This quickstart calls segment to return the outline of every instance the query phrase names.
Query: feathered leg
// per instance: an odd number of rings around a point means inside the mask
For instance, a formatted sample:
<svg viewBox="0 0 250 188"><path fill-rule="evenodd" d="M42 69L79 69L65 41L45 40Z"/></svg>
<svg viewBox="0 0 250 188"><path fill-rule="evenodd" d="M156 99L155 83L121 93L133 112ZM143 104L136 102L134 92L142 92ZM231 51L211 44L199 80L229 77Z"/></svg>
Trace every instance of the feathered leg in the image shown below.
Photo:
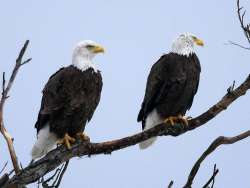
<svg viewBox="0 0 250 188"><path fill-rule="evenodd" d="M52 132L50 132L50 129L48 124L43 127L38 133L37 139L34 145L33 146L31 154L33 160L41 157L46 154L55 147L56 144L59 138Z"/></svg>

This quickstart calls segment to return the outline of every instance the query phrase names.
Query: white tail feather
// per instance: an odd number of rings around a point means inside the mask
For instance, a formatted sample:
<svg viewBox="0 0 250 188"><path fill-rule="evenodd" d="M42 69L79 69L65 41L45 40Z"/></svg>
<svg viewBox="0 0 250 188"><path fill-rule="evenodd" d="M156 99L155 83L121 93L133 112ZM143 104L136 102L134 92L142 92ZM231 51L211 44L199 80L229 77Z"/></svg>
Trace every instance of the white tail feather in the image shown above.
<svg viewBox="0 0 250 188"><path fill-rule="evenodd" d="M157 137L152 137L154 138L151 138L147 140L140 143L139 144L140 149L145 149L152 145L155 141L156 141Z"/></svg>
<svg viewBox="0 0 250 188"><path fill-rule="evenodd" d="M56 143L58 140L58 138L54 133L50 132L49 127L49 125L45 125L38 133L37 140L33 146L31 153L32 157L33 160L37 158L39 158L46 154L55 147Z"/></svg>
<svg viewBox="0 0 250 188"><path fill-rule="evenodd" d="M158 115L160 114L158 114L156 109L155 109L150 113L149 113L147 117L145 122L145 126L144 130L146 130L152 128L157 125L163 122L163 119ZM147 140L140 143L139 144L140 149L145 149L152 145L155 141L156 141L157 137L152 137L154 138L151 138Z"/></svg>

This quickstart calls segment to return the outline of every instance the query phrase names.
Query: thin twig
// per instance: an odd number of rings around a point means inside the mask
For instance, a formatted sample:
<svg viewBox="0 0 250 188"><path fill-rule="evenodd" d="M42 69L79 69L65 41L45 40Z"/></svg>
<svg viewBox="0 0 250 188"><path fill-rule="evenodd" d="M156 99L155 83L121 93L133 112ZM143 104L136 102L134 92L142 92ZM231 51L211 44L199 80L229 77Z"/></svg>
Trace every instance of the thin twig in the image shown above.
<svg viewBox="0 0 250 188"><path fill-rule="evenodd" d="M173 180L171 180L168 186L168 188L172 188L173 184L174 184Z"/></svg>
<svg viewBox="0 0 250 188"><path fill-rule="evenodd" d="M32 59L33 58L30 58L21 63L21 65L23 65L30 62Z"/></svg>
<svg viewBox="0 0 250 188"><path fill-rule="evenodd" d="M213 177L212 185L211 188L213 188L215 183L215 178L218 172L219 173L219 169L215 170L215 168L214 168L214 177ZM215 166L216 167L216 166Z"/></svg>
<svg viewBox="0 0 250 188"><path fill-rule="evenodd" d="M44 180L43 177L41 181L38 181L38 188L41 183L44 188L58 188L62 180L64 173L65 173L69 163L69 161L66 161L61 167L57 168L55 172L51 177L46 180ZM48 184L50 181L54 179L55 177L55 179L51 185Z"/></svg>
<svg viewBox="0 0 250 188"><path fill-rule="evenodd" d="M59 178L56 185L55 184L55 188L58 188L62 180L63 176L67 169L69 162L69 160L67 161L66 162L61 173L60 172Z"/></svg>
<svg viewBox="0 0 250 188"><path fill-rule="evenodd" d="M214 166L213 173L209 180L207 182L203 187L204 188L208 188L208 187L212 181L212 185L211 188L213 188L215 182L215 178L219 171L220 170L216 168L216 163Z"/></svg>
<svg viewBox="0 0 250 188"><path fill-rule="evenodd" d="M7 160L3 167L0 171L0 175L2 173L8 164L8 162Z"/></svg>
<svg viewBox="0 0 250 188"><path fill-rule="evenodd" d="M55 173L50 177L46 180L45 181L42 177L41 184L42 182L42 186L44 184L48 184L52 179L53 181L54 177L56 177L58 174L59 172L60 174L61 168L57 168L59 169L56 169Z"/></svg>
<svg viewBox="0 0 250 188"><path fill-rule="evenodd" d="M245 132L233 137L227 137L221 136L214 140L210 146L207 149L199 158L194 165L188 177L188 179L184 187L185 188L190 188L192 185L194 179L200 167L201 163L205 160L207 156L217 149L220 145L223 145L232 144L244 139L250 136L250 130L249 130Z"/></svg>
<svg viewBox="0 0 250 188"><path fill-rule="evenodd" d="M234 80L232 85L228 87L230 88L227 89L228 94L232 93L235 87L235 80Z"/></svg>
<svg viewBox="0 0 250 188"><path fill-rule="evenodd" d="M53 188L55 188L55 186L60 176L61 172L65 165L64 163L59 169L59 171L54 181L50 187Z"/></svg>
<svg viewBox="0 0 250 188"><path fill-rule="evenodd" d="M236 43L232 41L227 41L229 42L225 44L228 45L232 45L237 46L244 49L249 50L250 50L250 47L246 47L240 44Z"/></svg>
<svg viewBox="0 0 250 188"><path fill-rule="evenodd" d="M12 169L8 174L9 176L13 175L11 174L14 173L14 169Z"/></svg>
<svg viewBox="0 0 250 188"><path fill-rule="evenodd" d="M5 90L5 81L6 83L5 76L5 72L3 72L2 79L2 96L4 96Z"/></svg>

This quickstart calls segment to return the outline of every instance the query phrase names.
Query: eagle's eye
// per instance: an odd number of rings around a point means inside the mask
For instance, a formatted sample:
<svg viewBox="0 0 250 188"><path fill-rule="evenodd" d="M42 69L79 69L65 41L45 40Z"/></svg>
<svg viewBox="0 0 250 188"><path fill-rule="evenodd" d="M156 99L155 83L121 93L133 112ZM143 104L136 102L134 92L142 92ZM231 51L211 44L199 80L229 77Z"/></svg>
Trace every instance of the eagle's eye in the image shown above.
<svg viewBox="0 0 250 188"><path fill-rule="evenodd" d="M95 47L94 45L89 44L87 45L86 46L87 49L91 49Z"/></svg>
<svg viewBox="0 0 250 188"><path fill-rule="evenodd" d="M192 37L193 40L197 40L197 37L193 36Z"/></svg>

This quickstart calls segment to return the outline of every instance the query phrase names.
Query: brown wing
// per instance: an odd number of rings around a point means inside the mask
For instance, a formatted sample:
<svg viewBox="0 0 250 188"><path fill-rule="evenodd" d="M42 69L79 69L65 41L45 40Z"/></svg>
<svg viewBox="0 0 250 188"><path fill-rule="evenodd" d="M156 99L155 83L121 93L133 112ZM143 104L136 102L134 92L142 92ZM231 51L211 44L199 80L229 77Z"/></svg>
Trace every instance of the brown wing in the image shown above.
<svg viewBox="0 0 250 188"><path fill-rule="evenodd" d="M165 60L166 56L162 56L152 67L148 77L147 82L145 94L144 99L139 112L137 120L138 122L143 121L143 125L144 125L144 121L148 113L152 111L157 103L157 101L160 97L162 88L164 84L164 82L163 78L161 74L162 70L161 62Z"/></svg>
<svg viewBox="0 0 250 188"><path fill-rule="evenodd" d="M38 119L35 125L35 128L37 128L37 132L48 122L51 115L56 115L64 106L66 102L66 92L63 88L64 80L66 75L65 68L62 68L59 70L50 77L48 81L43 90L43 94L41 104L40 110L38 115Z"/></svg>

